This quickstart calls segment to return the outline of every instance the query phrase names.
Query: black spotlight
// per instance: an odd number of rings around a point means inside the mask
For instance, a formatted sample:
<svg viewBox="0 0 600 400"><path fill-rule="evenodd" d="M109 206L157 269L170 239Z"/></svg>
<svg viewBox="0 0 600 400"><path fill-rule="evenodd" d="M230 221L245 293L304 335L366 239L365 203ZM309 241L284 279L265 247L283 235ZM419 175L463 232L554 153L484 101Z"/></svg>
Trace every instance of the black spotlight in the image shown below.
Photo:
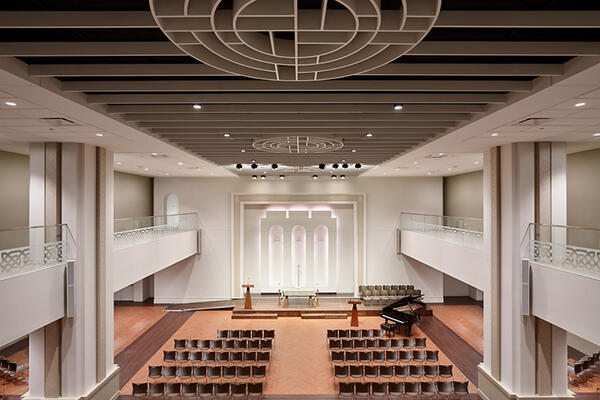
<svg viewBox="0 0 600 400"><path fill-rule="evenodd" d="M323 163L322 163L318 165L319 169L325 169L326 165Z"/></svg>
<svg viewBox="0 0 600 400"><path fill-rule="evenodd" d="M274 163L271 165L272 169L277 169L278 168L278 164Z"/></svg>
<svg viewBox="0 0 600 400"><path fill-rule="evenodd" d="M238 169L242 169L243 167L243 165L239 163L237 164L236 165L237 170Z"/></svg>
<svg viewBox="0 0 600 400"><path fill-rule="evenodd" d="M257 179L257 175L252 175L252 179L256 180Z"/></svg>
<svg viewBox="0 0 600 400"><path fill-rule="evenodd" d="M318 175L313 175L313 179L316 180L318 179Z"/></svg>
<svg viewBox="0 0 600 400"><path fill-rule="evenodd" d="M251 164L251 168L253 169L257 169L258 165L256 163L252 163L254 164Z"/></svg>
<svg viewBox="0 0 600 400"><path fill-rule="evenodd" d="M346 163L344 163L343 165L342 163L342 168L347 168L350 166Z"/></svg>
<svg viewBox="0 0 600 400"><path fill-rule="evenodd" d="M336 163L331 166L335 169L339 168L339 165Z"/></svg>
<svg viewBox="0 0 600 400"><path fill-rule="evenodd" d="M356 163L355 166L356 169L359 169L363 166L359 163Z"/></svg>

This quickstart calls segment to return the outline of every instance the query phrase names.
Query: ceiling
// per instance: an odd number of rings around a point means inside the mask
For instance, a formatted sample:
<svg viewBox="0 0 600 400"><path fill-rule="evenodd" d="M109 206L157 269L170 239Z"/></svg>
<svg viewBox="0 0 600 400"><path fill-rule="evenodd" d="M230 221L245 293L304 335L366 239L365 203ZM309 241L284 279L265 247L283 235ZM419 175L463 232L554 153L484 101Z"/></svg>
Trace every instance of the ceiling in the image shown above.
<svg viewBox="0 0 600 400"><path fill-rule="evenodd" d="M172 1L173 9L152 8L147 0L106 0L90 2L71 0L22 0L0 4L0 56L13 57L25 65L31 82L57 82L56 93L80 98L83 104L118 122L123 127L144 133L167 145L164 150L188 155L208 171L210 162L225 167L210 172L221 174L254 174L249 165L255 160L261 171L276 163L286 174L314 174L320 164L349 163L348 174L385 175L422 175L435 170L435 175L478 169L482 148L498 142L487 137L488 130L478 132L483 143L438 150L441 138L447 138L540 92L539 85L551 86L563 78L569 64L579 60L596 60L600 53L600 4L596 1L536 0L519 1L443 0L438 10L438 0L410 1L406 14L416 20L401 31L388 23L401 12L400 0L381 0L380 23L370 28L368 22L376 18L362 11L355 11L362 28L344 29L342 23L330 25L331 17L346 12L348 1L301 0L298 10L282 10L285 1L261 0L256 4L273 5L275 15L252 15L252 25L265 18L266 33L255 27L232 30L234 5L248 2L218 1L217 29L206 25L211 13L200 6L208 2L187 1L195 15L182 15L184 1ZM289 21L298 21L301 28L315 19L306 16L321 15L317 28L300 29L303 36L292 36L298 45L314 44L324 55L355 34L369 35L370 44L380 50L377 57L360 57L361 68L353 70L354 61L348 60L337 71L342 78L331 80L327 72L302 75L301 69L274 77L251 78L247 70L226 68L191 41L217 34L225 35L224 43L234 48L246 42L245 35L259 39L273 38L273 56L277 56L277 44L290 42ZM327 153L267 153L252 147L256 140L308 136L340 141L344 147ZM121 156L135 170L147 163L161 162L162 149ZM155 175L192 173L196 163L186 160L185 167L169 157L165 163L178 168L156 170ZM544 109L568 123L578 116L542 102L531 115ZM507 115L495 127L509 140L512 121ZM96 126L72 128L73 139L94 133ZM388 63L380 54L391 48L400 53ZM441 159L427 158L434 150L452 154ZM43 116L42 107L26 118L37 120ZM241 66L255 66L253 56L240 61ZM13 119L15 110L7 110L0 118ZM521 128L513 133L531 132L533 127ZM25 128L12 127L11 132L20 132ZM116 129L114 135L127 138ZM320 68L321 59L312 63ZM352 168L358 162L362 169ZM281 27L275 22L283 18Z"/></svg>

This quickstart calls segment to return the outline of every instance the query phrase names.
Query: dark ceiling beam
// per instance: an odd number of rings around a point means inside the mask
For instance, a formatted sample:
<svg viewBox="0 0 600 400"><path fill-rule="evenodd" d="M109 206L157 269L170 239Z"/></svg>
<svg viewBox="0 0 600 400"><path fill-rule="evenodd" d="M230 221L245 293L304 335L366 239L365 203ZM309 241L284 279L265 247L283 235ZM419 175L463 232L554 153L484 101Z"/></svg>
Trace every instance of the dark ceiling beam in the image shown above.
<svg viewBox="0 0 600 400"><path fill-rule="evenodd" d="M235 121L225 124L222 122L208 122L194 121L182 122L175 121L171 122L138 122L136 125L141 128L170 128L219 129L225 131L229 130L231 131L236 128L265 129L271 128L284 129L288 132L288 128L295 129L301 129L316 128L315 131L328 128L341 129L359 129L366 128L367 132L371 127L375 133L376 128L387 128L391 129L406 128L448 128L457 126L457 122L451 121L419 121L393 122L392 127L387 123L382 125L375 122L368 122L352 121L348 122L316 121L305 121L301 124L283 121L277 122L273 122L267 121L256 124L247 122Z"/></svg>
<svg viewBox="0 0 600 400"><path fill-rule="evenodd" d="M259 114L255 113L245 114L208 114L200 113L194 114L188 113L174 114L122 114L123 120L129 121L222 121L225 127L229 121L298 121L303 122L308 120L315 121L427 121L465 121L470 119L470 114L432 114L414 113L362 114L325 114L321 113L309 114L311 113L285 114L278 113L272 114Z"/></svg>
<svg viewBox="0 0 600 400"><path fill-rule="evenodd" d="M115 28L157 28L157 25L151 13L147 11L2 11L0 14L0 28L5 29L31 28L40 29L50 29L54 28L65 29L94 28L94 29Z"/></svg>
<svg viewBox="0 0 600 400"><path fill-rule="evenodd" d="M341 135L352 136L364 136L365 130L361 128L328 128L321 130L317 128L291 128L284 130L276 128L230 128L226 129L222 128L153 128L150 132L166 137L182 137L210 135L221 135L225 132L229 132L233 135L252 135L279 136L298 135L337 136ZM417 136L426 135L432 135L445 132L444 128L375 128L370 131L377 135L389 135L408 136L413 135Z"/></svg>

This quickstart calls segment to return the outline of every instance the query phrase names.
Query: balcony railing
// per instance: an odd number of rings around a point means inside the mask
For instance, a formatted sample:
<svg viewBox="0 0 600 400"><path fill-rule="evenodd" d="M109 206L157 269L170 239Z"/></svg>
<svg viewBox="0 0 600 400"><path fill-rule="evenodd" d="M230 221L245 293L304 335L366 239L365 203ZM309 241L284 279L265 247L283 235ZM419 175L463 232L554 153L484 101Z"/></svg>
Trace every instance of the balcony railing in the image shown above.
<svg viewBox="0 0 600 400"><path fill-rule="evenodd" d="M529 260L549 265L591 277L600 279L600 230L575 227L570 226L530 224L528 230L529 250Z"/></svg>
<svg viewBox="0 0 600 400"><path fill-rule="evenodd" d="M479 218L469 218L411 213L401 213L400 220L400 227L404 230L419 232L437 237L437 238L466 246L479 248L483 247L483 219Z"/></svg>
<svg viewBox="0 0 600 400"><path fill-rule="evenodd" d="M196 231L198 228L198 218L196 213L189 213L185 214L165 215L158 216L140 217L115 219L114 224L114 249L116 250L131 246L156 240L171 234L189 231Z"/></svg>
<svg viewBox="0 0 600 400"><path fill-rule="evenodd" d="M40 226L0 230L0 279L4 279L12 276L68 261L75 259L75 243L71 232L66 224L49 226Z"/></svg>

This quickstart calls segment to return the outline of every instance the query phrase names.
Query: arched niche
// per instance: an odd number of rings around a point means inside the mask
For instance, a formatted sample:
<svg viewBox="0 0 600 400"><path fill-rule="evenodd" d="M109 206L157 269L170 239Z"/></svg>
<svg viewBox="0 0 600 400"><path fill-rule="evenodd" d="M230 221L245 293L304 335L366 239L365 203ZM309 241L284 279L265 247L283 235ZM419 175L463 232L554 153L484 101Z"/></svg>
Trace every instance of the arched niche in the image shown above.
<svg viewBox="0 0 600 400"><path fill-rule="evenodd" d="M306 267L306 230L304 226L296 225L291 228L291 266L292 280L296 287L301 287L306 286L306 278L307 274Z"/></svg>
<svg viewBox="0 0 600 400"><path fill-rule="evenodd" d="M329 268L329 230L327 226L323 225L319 225L314 228L313 241L314 248L313 277L317 285L328 286Z"/></svg>
<svg viewBox="0 0 600 400"><path fill-rule="evenodd" d="M284 263L284 231L282 226L278 225L273 225L269 230L268 242L269 256L269 282L270 286L281 286L283 278L281 275Z"/></svg>
<svg viewBox="0 0 600 400"><path fill-rule="evenodd" d="M170 227L176 228L179 223L179 217L175 215L179 214L179 197L175 194L171 193L166 196L164 204L164 215L167 215L166 220L166 224ZM155 224L161 224L165 222L160 221L156 221Z"/></svg>

